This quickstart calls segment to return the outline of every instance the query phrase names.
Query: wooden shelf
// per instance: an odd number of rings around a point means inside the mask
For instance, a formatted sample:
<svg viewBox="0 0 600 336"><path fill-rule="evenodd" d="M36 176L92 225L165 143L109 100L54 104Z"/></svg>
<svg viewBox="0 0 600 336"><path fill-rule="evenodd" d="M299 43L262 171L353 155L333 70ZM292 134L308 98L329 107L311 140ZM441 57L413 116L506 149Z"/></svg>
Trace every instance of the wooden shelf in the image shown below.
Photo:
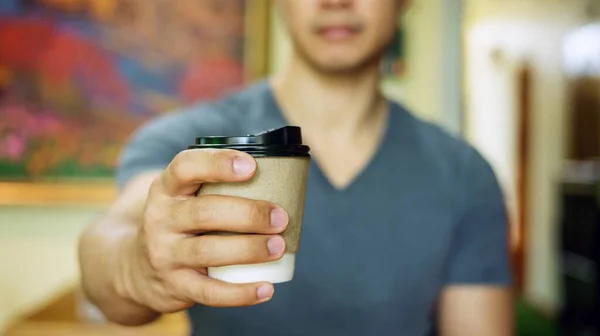
<svg viewBox="0 0 600 336"><path fill-rule="evenodd" d="M103 205L108 204L116 198L117 191L115 185L111 180L104 182L63 182L59 183L49 182L0 182L0 206L37 205Z"/></svg>
<svg viewBox="0 0 600 336"><path fill-rule="evenodd" d="M31 335L60 336L80 335L99 336L103 335L110 336L161 336L165 335L174 336L180 336L189 335L190 331L190 327L187 315L185 312L165 316L153 323L142 327L126 327L105 323L91 323L83 321L77 316L77 298L76 289L61 296L46 306L28 316L8 329L4 336L27 336Z"/></svg>

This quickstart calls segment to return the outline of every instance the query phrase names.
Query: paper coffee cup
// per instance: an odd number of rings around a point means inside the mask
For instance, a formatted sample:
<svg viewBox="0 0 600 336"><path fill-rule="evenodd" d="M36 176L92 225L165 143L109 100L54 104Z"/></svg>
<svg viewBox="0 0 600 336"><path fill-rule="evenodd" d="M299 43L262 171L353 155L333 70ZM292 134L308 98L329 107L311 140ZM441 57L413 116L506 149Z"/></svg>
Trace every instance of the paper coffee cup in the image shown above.
<svg viewBox="0 0 600 336"><path fill-rule="evenodd" d="M295 265L295 256L299 252L307 184L311 158L308 146L302 144L301 128L289 126L255 135L251 135L239 137L204 137L196 139L196 144L188 148L193 149L211 148L232 149L245 152L253 156L256 160L258 167L256 174L251 180L240 183L207 183L202 185L197 195L214 194L241 197L252 199L269 201L280 206L286 210L289 216L289 223L282 235L286 242L286 252L280 260L266 263L217 267L208 267L208 275L213 278L233 283L243 283L265 281L276 283L287 282L293 280Z"/></svg>

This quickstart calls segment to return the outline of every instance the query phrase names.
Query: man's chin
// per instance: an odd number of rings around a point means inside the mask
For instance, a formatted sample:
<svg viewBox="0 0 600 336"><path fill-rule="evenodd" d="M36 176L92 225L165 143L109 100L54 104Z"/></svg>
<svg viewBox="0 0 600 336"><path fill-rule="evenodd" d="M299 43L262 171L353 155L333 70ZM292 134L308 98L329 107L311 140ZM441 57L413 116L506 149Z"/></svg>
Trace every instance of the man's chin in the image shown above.
<svg viewBox="0 0 600 336"><path fill-rule="evenodd" d="M321 60L314 60L308 63L317 71L325 74L334 75L345 75L359 73L363 72L368 69L371 69L379 63L378 59L361 60L361 61L350 60L334 59L332 60L323 61Z"/></svg>
<svg viewBox="0 0 600 336"><path fill-rule="evenodd" d="M378 68L383 54L384 49L371 52L358 52L347 48L347 50L332 50L326 47L319 50L319 46L315 46L316 50L309 49L293 40L294 51L299 59L315 71L329 75L334 75L351 74L363 72L368 69ZM317 54L313 53L320 52Z"/></svg>

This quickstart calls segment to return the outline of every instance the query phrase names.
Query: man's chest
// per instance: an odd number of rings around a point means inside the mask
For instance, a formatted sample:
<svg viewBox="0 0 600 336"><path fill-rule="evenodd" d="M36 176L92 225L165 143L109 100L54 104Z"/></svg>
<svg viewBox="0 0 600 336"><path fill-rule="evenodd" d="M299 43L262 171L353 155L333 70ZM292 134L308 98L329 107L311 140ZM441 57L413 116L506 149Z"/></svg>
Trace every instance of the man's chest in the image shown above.
<svg viewBox="0 0 600 336"><path fill-rule="evenodd" d="M297 255L295 279L290 283L277 285L275 298L271 304L276 316L295 325L308 325L335 335L340 329L360 335L375 334L390 334L394 330L404 330L407 335L422 335L431 327L437 298L444 280L444 270L452 233L453 220L452 209L444 206L436 192L397 191L391 197L379 198L374 194L367 194L362 197L346 197L343 193L324 195L310 194L307 200L300 251ZM314 192L312 184L309 193Z"/></svg>
<svg viewBox="0 0 600 336"><path fill-rule="evenodd" d="M426 335L432 327L436 301L443 283L447 252L450 247L455 216L453 208L443 193L424 182L415 185L399 180L371 188L358 184L341 193L326 187L314 173L310 179L306 202L301 244L296 259L296 269L293 282L276 285L274 298L270 302L256 307L226 310L209 310L202 314L206 320L198 322L229 330L245 327L245 335L255 335L249 331L256 330L256 335L298 335L309 334L352 335L391 334L402 329L406 335Z"/></svg>
<svg viewBox="0 0 600 336"><path fill-rule="evenodd" d="M300 252L297 256L296 275L290 289L297 289L301 296L314 295L313 302L319 302L322 307L350 307L355 304L361 307L371 306L374 311L378 306L401 309L404 303L430 302L437 296L444 274L444 267L451 242L454 217L452 211L433 193L405 192L399 191L392 197L379 198L374 193L360 198L325 198L313 197L307 200Z"/></svg>

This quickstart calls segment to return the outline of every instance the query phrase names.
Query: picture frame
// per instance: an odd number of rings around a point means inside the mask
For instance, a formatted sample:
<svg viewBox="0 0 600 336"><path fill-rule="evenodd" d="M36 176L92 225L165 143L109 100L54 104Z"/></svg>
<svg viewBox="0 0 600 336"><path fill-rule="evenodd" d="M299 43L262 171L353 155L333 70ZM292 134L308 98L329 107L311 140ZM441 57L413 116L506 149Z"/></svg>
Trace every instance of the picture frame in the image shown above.
<svg viewBox="0 0 600 336"><path fill-rule="evenodd" d="M65 205L108 204L117 197L116 185L111 172L103 171L99 173L93 170L79 169L78 165L70 171L68 167L63 170L67 173L51 172L47 174L31 174L31 176L22 173L23 169L19 170L11 176L10 166L7 168L0 165L0 206L31 205ZM103 36L101 41L96 30L90 31L90 27L86 26L85 20L78 20L77 15L87 9L87 13L92 12L100 22L91 25L104 31L104 24L108 26L122 24L122 22L117 20L110 22L112 6L119 6L125 3L131 6L130 9L136 9L136 3L144 5L144 11L150 2L146 0L86 0L62 2L39 0L11 0L0 6L0 44L2 44L2 38L7 38L14 43L12 49L21 42L14 37L20 34L8 30L20 26L10 26L5 23L18 22L19 16L23 12L22 3L27 3L32 13L24 13L30 17L40 18L45 23L63 19L69 22L67 26L71 33L73 29L81 28L87 36L94 36L99 39L90 42L84 39L81 45L89 46L95 42L104 48L112 43L121 45L117 48L132 47L133 42L138 42L144 38L152 40L152 33L159 31L163 32L174 27L164 27L154 30L151 24L142 20L134 21L134 25L118 28L131 29L132 38L129 42L125 39L115 42L109 37ZM206 11L198 10L195 17L183 7L176 15L185 15L183 20L174 20L178 22L188 20L193 24L194 20L205 20L210 23L200 27L198 34L204 37L213 38L217 46L213 48L241 48L238 62L242 72L241 79L237 81L231 80L232 85L226 83L216 88L202 88L206 91L196 91L201 93L209 91L207 99L218 99L218 97L252 82L267 77L269 68L270 0L226 0L232 5L238 2L243 9L242 37L238 40L227 40L227 35L223 38L219 29L211 29L210 24L219 24L218 19L206 14ZM168 93L160 92L156 94L148 94L150 90L146 89L144 93L146 101L141 98L133 103L144 103L162 106L161 112L167 112L185 106L186 102L193 102L204 99L202 94L194 96L194 90L198 90L198 83L194 83L192 78L191 84L186 86L185 80L180 80L179 85L172 85L164 91L168 91L174 87L180 90L174 94L178 99L171 99ZM7 77L10 81L13 71L12 66L16 68L24 65L16 61L28 57L26 50L21 58L12 51L0 48L0 100L4 99L4 94L11 89L11 85L6 85ZM10 110L5 110L3 118L2 106L0 106L0 159L15 153L2 152L2 148L11 148L5 143L11 134L11 128L5 125L3 130L2 119L16 115ZM39 172L49 160L57 160L55 156L50 155L45 157L41 153L38 157L33 157L36 161L27 166L28 171ZM154 116L151 112L143 118L135 119L136 123L127 129L129 134L144 122ZM50 76L60 76L65 74L60 71L64 63L54 62L55 68L49 67ZM80 7L64 8L58 8L50 6L45 6L46 1L49 4L66 4L77 5ZM111 162L115 162L117 148L125 144L122 137L120 146L113 145L113 152L109 155ZM207 6L216 6L214 0L190 1L195 6L205 1ZM19 27L32 37L32 26L27 24ZM184 57L187 49L183 48L181 54L173 57ZM118 99L118 94L110 96L111 92L107 92L110 99ZM164 0L152 0L152 3L169 3ZM96 66L103 68L101 60L96 59ZM103 91L104 95L99 101L106 102L107 93ZM13 65L6 66L8 58L10 62L13 55ZM137 16L149 17L147 13L138 13ZM27 90L20 89L20 94L29 94ZM130 61L138 61L135 57L128 55ZM156 80L156 86L161 86L161 80ZM79 52L89 50L80 46ZM94 160L89 157L84 158L78 157L82 160ZM167 77L166 81L175 82L172 78ZM152 61L161 62L160 56ZM48 57L35 60L48 61ZM44 55L52 53L44 49ZM108 85L100 90L116 86ZM102 155L99 151L90 155ZM82 73L77 76L84 76L91 74ZM67 89L63 94L70 96ZM164 68L158 67L158 74ZM187 100L179 98L187 95ZM15 166L22 167L19 161ZM224 11L223 7L215 10ZM66 78L67 82L74 78ZM91 75L97 75L92 70ZM87 60L78 60L82 63ZM119 34L123 36L130 36L125 34ZM13 35L7 34L7 30ZM105 66L105 70L111 68ZM226 78L229 73L222 77ZM225 2L220 1L219 5ZM32 41L27 41L31 45ZM188 70L184 69L180 73ZM133 105L129 101L129 106ZM70 111L66 109L66 114ZM13 125L13 130L17 127Z"/></svg>

